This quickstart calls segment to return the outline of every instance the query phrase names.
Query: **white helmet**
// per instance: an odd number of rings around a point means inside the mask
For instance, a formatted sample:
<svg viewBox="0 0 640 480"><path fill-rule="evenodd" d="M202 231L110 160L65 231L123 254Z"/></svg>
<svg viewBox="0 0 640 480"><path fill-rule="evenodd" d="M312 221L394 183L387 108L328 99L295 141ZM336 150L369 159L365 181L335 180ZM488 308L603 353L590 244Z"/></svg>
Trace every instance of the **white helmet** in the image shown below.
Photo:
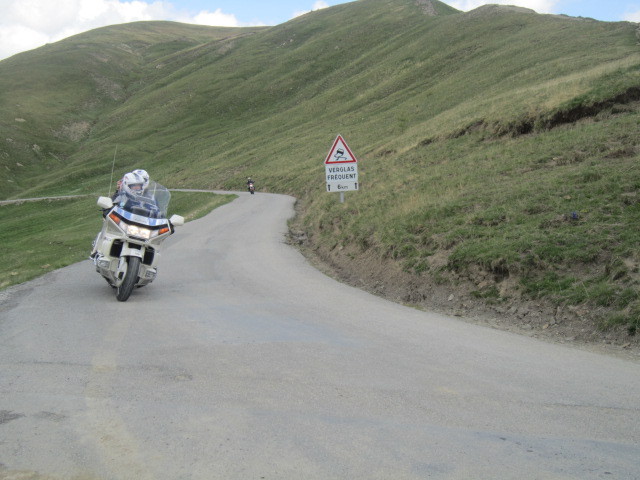
<svg viewBox="0 0 640 480"><path fill-rule="evenodd" d="M142 195L145 187L145 183L143 178L139 175L135 173L131 172L124 175L122 182L122 189L128 194L134 196L138 196Z"/></svg>
<svg viewBox="0 0 640 480"><path fill-rule="evenodd" d="M142 169L137 169L132 171L132 173L139 175L143 180L144 186L143 184L143 189L146 189L149 183L149 176L146 170Z"/></svg>

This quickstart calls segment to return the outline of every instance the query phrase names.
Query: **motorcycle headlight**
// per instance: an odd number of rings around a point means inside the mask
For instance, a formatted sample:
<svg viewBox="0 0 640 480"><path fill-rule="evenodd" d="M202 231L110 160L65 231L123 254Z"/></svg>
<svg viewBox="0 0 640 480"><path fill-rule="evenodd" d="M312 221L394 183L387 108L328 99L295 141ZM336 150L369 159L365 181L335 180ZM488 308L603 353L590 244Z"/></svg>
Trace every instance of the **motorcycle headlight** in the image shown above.
<svg viewBox="0 0 640 480"><path fill-rule="evenodd" d="M147 240L151 237L152 231L151 229L146 228L135 225L127 225L125 230L128 235Z"/></svg>
<svg viewBox="0 0 640 480"><path fill-rule="evenodd" d="M129 224L120 218L113 212L109 216L118 226L121 229L128 235L146 240L171 232L171 229L167 226L157 229L152 229L141 226Z"/></svg>

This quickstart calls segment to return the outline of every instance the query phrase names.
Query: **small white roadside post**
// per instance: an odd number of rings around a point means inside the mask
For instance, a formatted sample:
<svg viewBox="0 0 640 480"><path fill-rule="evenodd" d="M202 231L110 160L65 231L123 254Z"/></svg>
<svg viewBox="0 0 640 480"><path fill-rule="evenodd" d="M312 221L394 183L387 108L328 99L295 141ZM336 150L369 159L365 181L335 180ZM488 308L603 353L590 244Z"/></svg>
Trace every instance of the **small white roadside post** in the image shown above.
<svg viewBox="0 0 640 480"><path fill-rule="evenodd" d="M359 188L358 177L357 160L342 137L338 134L325 160L325 169L327 192L340 192L340 202L344 204L344 192L358 190Z"/></svg>

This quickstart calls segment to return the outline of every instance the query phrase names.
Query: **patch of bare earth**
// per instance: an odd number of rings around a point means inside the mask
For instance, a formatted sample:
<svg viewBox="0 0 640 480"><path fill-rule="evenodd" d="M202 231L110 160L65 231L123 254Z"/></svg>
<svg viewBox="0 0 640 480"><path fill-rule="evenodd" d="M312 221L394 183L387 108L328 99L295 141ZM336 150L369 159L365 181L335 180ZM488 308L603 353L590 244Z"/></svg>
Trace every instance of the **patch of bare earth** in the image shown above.
<svg viewBox="0 0 640 480"><path fill-rule="evenodd" d="M77 122L65 125L58 131L54 132L54 135L59 138L69 139L74 142L78 142L88 135L91 129L91 124L85 120L81 122Z"/></svg>
<svg viewBox="0 0 640 480"><path fill-rule="evenodd" d="M416 5L420 7L425 14L429 16L436 16L437 12L431 0L416 0Z"/></svg>

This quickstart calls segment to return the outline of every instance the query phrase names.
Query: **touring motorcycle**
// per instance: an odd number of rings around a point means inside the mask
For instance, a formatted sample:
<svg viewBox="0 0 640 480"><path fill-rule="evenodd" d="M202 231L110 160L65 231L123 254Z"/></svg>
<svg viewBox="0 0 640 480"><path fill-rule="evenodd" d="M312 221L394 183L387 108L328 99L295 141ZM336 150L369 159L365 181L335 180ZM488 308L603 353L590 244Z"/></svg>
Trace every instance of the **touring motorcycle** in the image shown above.
<svg viewBox="0 0 640 480"><path fill-rule="evenodd" d="M156 182L151 181L143 193L136 196L123 192L113 200L108 197L99 197L97 204L103 209L104 215L103 226L94 243L92 258L97 272L115 289L117 301L126 301L135 287L142 287L151 283L156 277L161 244L174 232L174 227L184 225L184 217L176 215L166 218L171 193L164 187Z"/></svg>

